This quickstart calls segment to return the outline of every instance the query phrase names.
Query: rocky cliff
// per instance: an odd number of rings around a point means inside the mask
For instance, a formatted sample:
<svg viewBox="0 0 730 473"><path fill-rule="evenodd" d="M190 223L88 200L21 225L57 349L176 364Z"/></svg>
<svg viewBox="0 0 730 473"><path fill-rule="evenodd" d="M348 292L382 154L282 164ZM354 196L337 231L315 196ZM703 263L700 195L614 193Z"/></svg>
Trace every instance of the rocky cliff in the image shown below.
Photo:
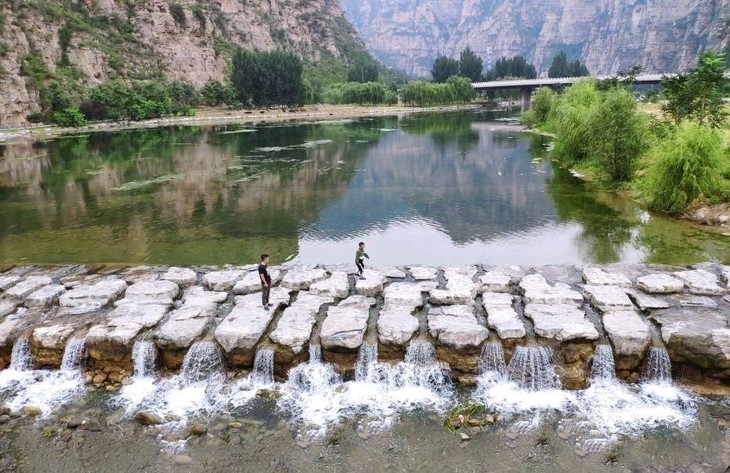
<svg viewBox="0 0 730 473"><path fill-rule="evenodd" d="M534 63L539 73L546 73L553 56L564 50L570 59L579 58L595 74L612 74L635 65L642 65L647 72L663 73L692 67L699 52L708 47L719 47L727 42L728 20L730 16L730 0L418 0L342 0L349 17L372 53L387 65L418 75L428 75L435 58L442 54L456 58L467 45L484 59L485 68L501 57L522 54Z"/></svg>
<svg viewBox="0 0 730 473"><path fill-rule="evenodd" d="M184 80L199 87L211 79L221 79L226 71L230 52L236 44L248 49L269 50L277 47L296 52L311 64L346 63L352 55L362 53L364 46L346 19L338 0L217 0L209 2L186 0L3 0L0 4L0 127L22 123L28 113L38 109L38 78L42 77L88 87L115 75L127 78L167 77Z"/></svg>

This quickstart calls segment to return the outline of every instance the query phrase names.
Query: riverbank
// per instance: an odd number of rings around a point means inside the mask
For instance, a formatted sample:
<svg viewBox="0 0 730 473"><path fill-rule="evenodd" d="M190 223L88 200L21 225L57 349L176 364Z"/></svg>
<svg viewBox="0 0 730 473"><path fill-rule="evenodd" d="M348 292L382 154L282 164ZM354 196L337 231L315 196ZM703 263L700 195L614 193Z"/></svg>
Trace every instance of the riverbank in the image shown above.
<svg viewBox="0 0 730 473"><path fill-rule="evenodd" d="M431 112L445 112L458 110L483 108L484 105L472 104L474 105L463 105L428 107L388 106L382 105L369 107L349 105L326 105L308 106L296 109L274 109L230 110L222 108L199 108L194 116L169 117L140 121L96 122L75 128L66 128L55 126L31 126L22 128L0 129L0 143L18 139L43 140L68 134L75 134L104 131L115 131L183 125L189 126L198 125L212 125L245 124L258 125L274 123L337 120Z"/></svg>

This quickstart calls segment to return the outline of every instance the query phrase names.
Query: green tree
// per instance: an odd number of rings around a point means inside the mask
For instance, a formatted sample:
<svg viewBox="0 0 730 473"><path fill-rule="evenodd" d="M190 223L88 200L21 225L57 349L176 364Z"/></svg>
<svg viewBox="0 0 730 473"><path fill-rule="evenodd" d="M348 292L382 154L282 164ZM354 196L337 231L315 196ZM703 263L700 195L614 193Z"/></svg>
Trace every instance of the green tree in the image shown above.
<svg viewBox="0 0 730 473"><path fill-rule="evenodd" d="M434 82L439 83L444 83L450 77L459 74L459 67L460 69L459 61L442 55L441 57L437 58L432 68L431 73Z"/></svg>
<svg viewBox="0 0 730 473"><path fill-rule="evenodd" d="M472 79L467 77L451 76L453 77L448 78L446 83L453 88L455 100L462 103L467 103L472 101L476 97L476 92L472 85Z"/></svg>
<svg viewBox="0 0 730 473"><path fill-rule="evenodd" d="M631 178L635 163L646 147L644 124L637 112L635 99L630 91L624 88L617 87L603 94L599 103L593 109L588 117L586 126L588 131L590 151L591 157L597 160L601 168L613 182L625 182Z"/></svg>
<svg viewBox="0 0 730 473"><path fill-rule="evenodd" d="M548 70L548 78L555 78L566 77L570 76L570 69L568 63L567 57L565 53L561 51L561 52L554 56L551 64Z"/></svg>
<svg viewBox="0 0 730 473"><path fill-rule="evenodd" d="M556 94L548 87L540 87L537 91L532 101L532 109L535 115L535 119L539 125L546 122L550 113L555 105L556 101Z"/></svg>
<svg viewBox="0 0 730 473"><path fill-rule="evenodd" d="M483 68L483 63L482 58L478 56L468 47L461 52L459 63L459 76L465 77L469 78L473 83L479 80L481 76Z"/></svg>
<svg viewBox="0 0 730 473"><path fill-rule="evenodd" d="M277 50L266 52L251 52L239 48L235 53L232 59L232 66L231 81L240 101L249 106L261 106L284 105L291 106L304 104L305 95L302 60L294 54Z"/></svg>
<svg viewBox="0 0 730 473"><path fill-rule="evenodd" d="M575 163L586 160L590 154L590 131L588 119L594 107L598 104L600 97L594 82L590 80L582 80L575 83L564 92L551 112L549 118L549 128L555 132L556 138L553 152L559 158L571 163Z"/></svg>
<svg viewBox="0 0 730 473"><path fill-rule="evenodd" d="M363 63L359 64L356 64L350 67L348 71L348 82L358 82L362 83L371 82L377 82L379 73L377 65L374 63Z"/></svg>
<svg viewBox="0 0 730 473"><path fill-rule="evenodd" d="M532 79L538 77L534 65L528 63L524 57L520 55L508 59L504 57L496 61L494 67L488 71L485 77L486 81L492 81L507 78L519 78Z"/></svg>
<svg viewBox="0 0 730 473"><path fill-rule="evenodd" d="M58 125L64 127L79 127L86 124L86 119L78 107L70 107L56 112L53 115L53 121Z"/></svg>

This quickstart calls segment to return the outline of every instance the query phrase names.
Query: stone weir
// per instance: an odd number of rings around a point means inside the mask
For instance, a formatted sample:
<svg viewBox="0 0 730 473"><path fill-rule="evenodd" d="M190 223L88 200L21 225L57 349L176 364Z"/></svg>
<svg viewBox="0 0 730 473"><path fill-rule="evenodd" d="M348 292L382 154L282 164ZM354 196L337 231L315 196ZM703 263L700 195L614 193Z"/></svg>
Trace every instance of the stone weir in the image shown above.
<svg viewBox="0 0 730 473"><path fill-rule="evenodd" d="M472 385L478 375L483 344L501 342L508 362L517 346L538 345L551 347L564 389L587 388L596 345L610 343L614 351L617 375L631 383L639 380L650 347L665 346L671 359L675 380L713 384L720 389L730 386L729 267L710 263L687 268L641 265L513 267L497 268L483 266L441 267L416 266L366 269L365 279L355 278L349 267L272 267L273 286L268 310L262 307L256 265L216 267L103 267L69 266L46 268L31 266L9 268L0 273L0 370L9 366L13 345L20 340L29 340L35 368L59 368L66 344L73 338L84 338L87 353L86 378L92 383L119 385L133 371L132 352L135 340L154 342L163 369L178 370L187 351L196 340L215 341L220 347L231 374L252 369L257 348L273 349L276 377L286 378L291 367L308 359L309 344L322 345L322 357L345 376L352 376L359 348L364 342L377 343L381 361L401 361L410 342L418 339L432 342L438 358L458 382Z"/></svg>

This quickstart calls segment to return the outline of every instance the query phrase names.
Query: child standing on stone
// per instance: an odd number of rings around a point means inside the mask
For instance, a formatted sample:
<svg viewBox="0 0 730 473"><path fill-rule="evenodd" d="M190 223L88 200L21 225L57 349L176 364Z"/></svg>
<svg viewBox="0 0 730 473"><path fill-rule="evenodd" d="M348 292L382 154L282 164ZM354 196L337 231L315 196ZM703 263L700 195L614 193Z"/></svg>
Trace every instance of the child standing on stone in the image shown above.
<svg viewBox="0 0 730 473"><path fill-rule="evenodd" d="M264 310L269 310L271 306L269 302L270 289L271 283L271 278L268 272L267 268L269 261L269 254L261 254L261 262L258 267L258 271L261 282L262 290L262 302Z"/></svg>
<svg viewBox="0 0 730 473"><path fill-rule="evenodd" d="M356 263L358 270L359 279L363 280L366 278L363 276L364 266L364 257L369 259L369 255L364 251L365 246L364 242L359 242L355 257Z"/></svg>

